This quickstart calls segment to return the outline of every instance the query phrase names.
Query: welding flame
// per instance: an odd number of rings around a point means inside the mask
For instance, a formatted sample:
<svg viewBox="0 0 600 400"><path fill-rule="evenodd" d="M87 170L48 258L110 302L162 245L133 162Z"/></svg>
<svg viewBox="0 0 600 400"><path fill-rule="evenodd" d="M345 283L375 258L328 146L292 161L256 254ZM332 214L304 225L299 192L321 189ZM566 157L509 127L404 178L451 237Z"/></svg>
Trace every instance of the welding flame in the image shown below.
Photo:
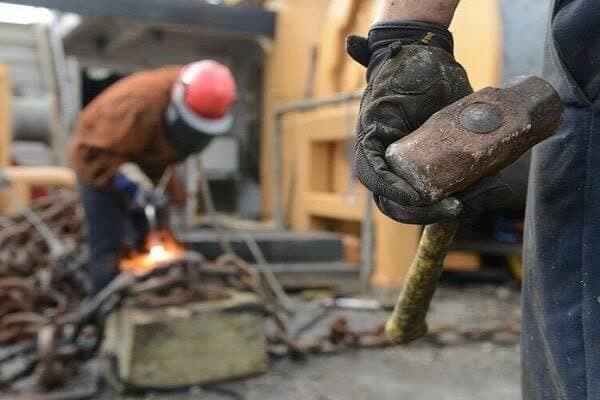
<svg viewBox="0 0 600 400"><path fill-rule="evenodd" d="M158 261L168 260L170 257L170 253L166 250L162 244L156 244L151 247L149 253L149 258L153 260Z"/></svg>
<svg viewBox="0 0 600 400"><path fill-rule="evenodd" d="M177 242L170 231L166 230L156 232L152 232L147 235L145 248L148 250L141 252L136 252L127 256L120 261L120 270L127 271L136 274L144 274L149 272L164 265L181 259L185 252L184 248Z"/></svg>

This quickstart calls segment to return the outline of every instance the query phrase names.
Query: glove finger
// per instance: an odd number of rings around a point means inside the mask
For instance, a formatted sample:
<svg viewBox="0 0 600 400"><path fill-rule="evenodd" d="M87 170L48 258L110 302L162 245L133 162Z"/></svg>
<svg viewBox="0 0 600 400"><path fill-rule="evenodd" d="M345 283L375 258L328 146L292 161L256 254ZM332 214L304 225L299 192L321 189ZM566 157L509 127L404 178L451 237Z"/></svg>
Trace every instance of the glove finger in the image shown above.
<svg viewBox="0 0 600 400"><path fill-rule="evenodd" d="M462 205L460 201L452 197L444 199L439 202L432 205L420 207L404 206L398 204L383 197L379 196L375 198L375 202L379 209L382 213L398 222L409 224L427 225L432 223L449 221L457 219L462 212Z"/></svg>
<svg viewBox="0 0 600 400"><path fill-rule="evenodd" d="M385 154L386 144L381 138L384 134L382 131L394 130L391 128L387 128L377 123L373 123L366 130L362 130L358 135L358 140L355 149L355 160L354 165L356 175L362 184L370 190L374 195L384 197L396 203L408 206L417 206L420 202L420 196L402 177L395 174L389 169L385 159ZM402 134L397 130L398 137Z"/></svg>
<svg viewBox="0 0 600 400"><path fill-rule="evenodd" d="M419 197L415 190L403 179L388 170L383 156L378 152L359 147L356 152L355 165L356 174L360 182L376 196L382 196L396 203L411 206L418 203Z"/></svg>
<svg viewBox="0 0 600 400"><path fill-rule="evenodd" d="M467 216L479 213L487 209L495 209L501 207L509 202L513 195L511 187L499 176L495 176L485 177L471 187L462 192L455 195L463 204L463 213Z"/></svg>
<svg viewBox="0 0 600 400"><path fill-rule="evenodd" d="M346 39L346 48L347 52L353 60L365 67L367 67L369 63L370 57L370 53L368 45L368 41L366 38L354 35L349 35Z"/></svg>

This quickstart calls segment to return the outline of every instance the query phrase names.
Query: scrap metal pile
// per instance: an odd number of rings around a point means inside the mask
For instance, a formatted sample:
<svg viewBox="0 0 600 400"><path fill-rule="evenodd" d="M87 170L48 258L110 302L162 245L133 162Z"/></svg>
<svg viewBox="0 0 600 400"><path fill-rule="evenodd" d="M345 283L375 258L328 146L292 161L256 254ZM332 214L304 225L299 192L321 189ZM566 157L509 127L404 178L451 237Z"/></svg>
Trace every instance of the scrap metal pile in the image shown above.
<svg viewBox="0 0 600 400"><path fill-rule="evenodd" d="M122 273L102 291L93 297L89 296L86 268L85 234L82 222L82 212L75 194L68 192L56 192L34 203L31 208L14 217L2 217L0 228L0 390L13 389L28 380L29 386L49 389L59 386L76 373L81 363L95 356L103 338L104 323L109 313L124 303L140 307L156 307L219 299L227 296L226 288L231 287L261 293L254 271L234 256L226 256L210 263L197 254L187 254L182 259L159 267L143 274ZM277 316L278 311L268 306L265 301L265 310Z"/></svg>
<svg viewBox="0 0 600 400"><path fill-rule="evenodd" d="M56 370L62 367L56 360L69 358L76 355L73 348L62 347L57 353L54 345L57 329L65 324L76 308L86 296L87 279L83 269L87 253L83 247L85 233L82 227L82 213L76 195L71 192L60 191L51 194L35 202L32 207L13 217L3 217L0 221L0 366L5 367L0 369L0 388L31 374L36 375L36 381L42 385L52 386L55 380L49 370Z"/></svg>
<svg viewBox="0 0 600 400"><path fill-rule="evenodd" d="M68 192L57 192L38 201L28 210L14 217L0 219L0 345L6 345L33 339L41 327L53 321L59 321L86 297L86 278L82 268L86 255L82 245L84 237L81 212L75 194Z"/></svg>
<svg viewBox="0 0 600 400"><path fill-rule="evenodd" d="M18 216L0 219L0 391L36 387L43 390L59 387L79 372L82 363L96 356L103 339L104 323L108 315L117 307L126 304L138 307L162 307L226 298L230 288L254 293L268 316L274 321L273 328L268 334L270 354L275 357L303 357L309 354L328 354L357 348L379 348L392 345L385 337L383 325L361 332L351 330L346 317L336 317L325 335L304 339L305 333L330 314L335 307L326 307L308 323L291 333L288 328L293 312L291 302L280 287L255 243L247 244L256 251L259 268L254 268L235 255L228 244L223 241L223 255L216 260L210 261L195 253L186 252L182 258L142 273L121 272L105 289L91 298L87 289L85 234L82 222L82 212L75 194L68 192L56 192L37 202ZM518 338L518 323L475 329L461 329L454 327L433 328L427 339L432 343L443 344L443 337L450 334L468 340L493 340L498 334Z"/></svg>
<svg viewBox="0 0 600 400"><path fill-rule="evenodd" d="M224 246L224 255L213 261L207 261L197 253L187 253L180 259L142 273L121 272L108 286L95 296L89 296L86 264L85 234L82 221L82 212L75 194L61 191L35 202L31 208L14 217L2 217L0 228L0 389L4 391L22 387L44 389L59 387L77 372L82 363L96 356L103 339L104 321L113 310L123 304L139 307L175 306L193 302L221 299L228 296L227 289L232 288L255 293L267 314L273 317L275 328L272 341L275 345L284 342L287 354L301 355L307 351L288 337L286 321L290 313L289 304L284 304L283 293L271 274L258 272ZM310 348L313 353L316 348L313 343Z"/></svg>

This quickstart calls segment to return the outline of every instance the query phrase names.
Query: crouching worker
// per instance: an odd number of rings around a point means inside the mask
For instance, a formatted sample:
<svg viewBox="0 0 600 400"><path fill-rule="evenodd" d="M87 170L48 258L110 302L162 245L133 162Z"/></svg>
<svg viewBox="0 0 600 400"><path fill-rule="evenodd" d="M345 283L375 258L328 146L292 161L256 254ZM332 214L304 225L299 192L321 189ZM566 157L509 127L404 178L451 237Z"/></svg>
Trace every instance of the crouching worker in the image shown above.
<svg viewBox="0 0 600 400"><path fill-rule="evenodd" d="M229 68L212 60L204 60L183 67L173 66L133 74L112 85L92 101L81 113L75 126L69 150L70 159L79 181L79 189L87 226L90 256L89 269L94 293L99 291L117 275L119 259L126 244L140 247L146 234L147 222L142 209L149 199L147 186L142 183L138 174L131 174L130 164L135 164L155 185L168 167L205 148L213 137L226 133L232 126L231 106L235 99L235 83Z"/></svg>

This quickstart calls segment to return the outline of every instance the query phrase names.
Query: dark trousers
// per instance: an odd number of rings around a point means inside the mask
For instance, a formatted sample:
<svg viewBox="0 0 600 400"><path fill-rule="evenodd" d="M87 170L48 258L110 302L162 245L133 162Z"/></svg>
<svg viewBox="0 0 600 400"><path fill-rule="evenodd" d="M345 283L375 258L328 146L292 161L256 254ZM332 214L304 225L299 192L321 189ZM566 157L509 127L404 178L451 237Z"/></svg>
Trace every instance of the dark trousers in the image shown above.
<svg viewBox="0 0 600 400"><path fill-rule="evenodd" d="M600 101L598 101L600 68L600 53L590 54L589 49L600 49L600 0L557 0L553 10L546 55L545 76L558 90L565 104L565 121L559 133L537 146L533 152L528 195L524 244L524 263L525 269L522 300L522 384L524 400L600 400Z"/></svg>
<svg viewBox="0 0 600 400"><path fill-rule="evenodd" d="M141 211L132 212L127 206L126 200L123 195L113 190L100 189L81 183L79 187L80 198L83 206L88 233L88 241L90 258L89 271L94 292L98 292L112 280L118 272L118 262L125 247L138 247L142 244L147 228L145 217Z"/></svg>

